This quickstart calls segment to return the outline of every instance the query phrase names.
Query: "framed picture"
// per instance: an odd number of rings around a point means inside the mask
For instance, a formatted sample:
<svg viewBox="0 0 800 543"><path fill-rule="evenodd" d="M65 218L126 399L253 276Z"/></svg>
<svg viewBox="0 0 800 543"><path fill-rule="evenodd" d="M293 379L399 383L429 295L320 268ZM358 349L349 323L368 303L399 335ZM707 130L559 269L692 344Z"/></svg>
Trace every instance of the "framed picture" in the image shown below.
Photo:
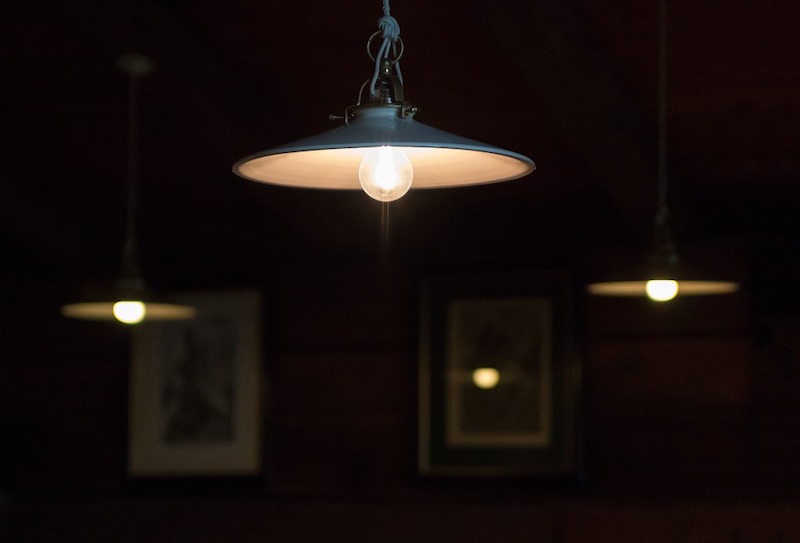
<svg viewBox="0 0 800 543"><path fill-rule="evenodd" d="M418 465L421 475L442 476L480 476L487 477L525 475L562 477L576 474L578 409L580 374L574 335L572 287L568 274L556 271L431 276L423 280L420 299Z"/></svg>
<svg viewBox="0 0 800 543"><path fill-rule="evenodd" d="M210 476L257 476L262 470L261 435L262 395L261 297L259 291L206 292L182 295L180 301L195 306L196 316L193 320L145 322L132 328L132 359L129 404L129 439L128 474L137 477Z"/></svg>

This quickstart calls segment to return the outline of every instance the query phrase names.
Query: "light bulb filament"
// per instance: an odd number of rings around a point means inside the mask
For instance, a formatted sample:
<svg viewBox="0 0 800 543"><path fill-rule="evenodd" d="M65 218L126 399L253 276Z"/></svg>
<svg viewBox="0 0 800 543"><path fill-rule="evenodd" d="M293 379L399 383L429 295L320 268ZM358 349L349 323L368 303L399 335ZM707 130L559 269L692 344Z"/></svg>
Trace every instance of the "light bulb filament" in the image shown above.
<svg viewBox="0 0 800 543"><path fill-rule="evenodd" d="M384 202L393 201L403 196L410 189L413 179L413 168L408 158L402 149L389 146L370 148L363 158L359 168L359 181L364 191L372 198Z"/></svg>
<svg viewBox="0 0 800 543"><path fill-rule="evenodd" d="M392 151L387 147L381 147L378 152L379 156L377 167L375 171L375 180L377 185L384 190L391 190L395 188L398 183L399 176L397 170Z"/></svg>

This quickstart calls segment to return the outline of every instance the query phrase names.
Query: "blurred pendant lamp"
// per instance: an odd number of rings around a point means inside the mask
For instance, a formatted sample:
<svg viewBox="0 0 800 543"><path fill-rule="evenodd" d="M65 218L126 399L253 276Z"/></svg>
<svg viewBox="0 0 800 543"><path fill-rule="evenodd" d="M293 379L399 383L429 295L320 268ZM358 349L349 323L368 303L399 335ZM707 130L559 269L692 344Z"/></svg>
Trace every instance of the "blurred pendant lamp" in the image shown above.
<svg viewBox="0 0 800 543"><path fill-rule="evenodd" d="M415 120L416 108L405 101L399 63L404 48L397 21L390 15L389 0L383 0L383 16L378 20L379 30L368 39L367 52L376 65L372 78L363 84L356 104L347 108L343 117L330 116L344 120L344 124L332 130L247 156L233 164L233 172L246 179L264 183L295 187L326 189L363 189L370 197L383 202L393 201L403 196L411 188L437 188L485 184L516 179L531 173L535 168L533 161L526 156L432 128ZM383 41L374 56L370 47L374 39L379 36ZM362 103L362 95L368 86L369 98Z"/></svg>
<svg viewBox="0 0 800 543"><path fill-rule="evenodd" d="M669 211L667 202L667 116L666 81L667 77L666 62L666 0L660 0L659 7L658 107L658 170L657 174L658 188L657 210L654 219L653 245L649 257L642 268L638 270L636 279L604 281L590 284L586 288L590 294L606 296L635 297L648 296L652 301L664 302L674 299L678 294L691 296L728 294L738 290L739 284L731 281L698 279L685 268L680 259L669 224Z"/></svg>
<svg viewBox="0 0 800 543"><path fill-rule="evenodd" d="M91 320L115 320L127 324L136 324L144 320L180 320L193 318L195 312L193 307L155 301L147 289L141 274L137 256L135 215L136 211L137 183L138 122L137 105L139 78L152 72L152 61L147 57L136 54L129 54L119 58L117 67L129 77L128 144L127 187L127 211L126 234L123 250L122 272L106 301L83 301L62 306L61 313L67 317Z"/></svg>

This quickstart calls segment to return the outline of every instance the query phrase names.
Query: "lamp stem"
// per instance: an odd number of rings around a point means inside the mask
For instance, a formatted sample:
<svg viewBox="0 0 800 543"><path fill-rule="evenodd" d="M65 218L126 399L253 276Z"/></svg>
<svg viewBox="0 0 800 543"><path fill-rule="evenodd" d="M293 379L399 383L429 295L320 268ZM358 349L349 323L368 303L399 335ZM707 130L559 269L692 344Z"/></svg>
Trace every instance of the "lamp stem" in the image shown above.
<svg viewBox="0 0 800 543"><path fill-rule="evenodd" d="M127 178L126 221L125 240L123 250L123 269L124 275L138 275L137 249L136 242L136 215L138 191L137 192L138 169L138 74L129 74L128 140L127 145L128 156L127 163Z"/></svg>
<svg viewBox="0 0 800 543"><path fill-rule="evenodd" d="M669 208L667 198L668 181L667 166L667 18L667 0L659 0L659 17L658 66L657 71L658 87L657 96L658 106L657 123L658 134L657 153L658 157L657 168L657 207L654 219L654 242L656 253L672 253L676 251L672 234L669 225Z"/></svg>
<svg viewBox="0 0 800 543"><path fill-rule="evenodd" d="M667 47L666 0L659 0L659 45L658 68L658 181L658 203L659 211L667 206L667 78Z"/></svg>
<svg viewBox="0 0 800 543"><path fill-rule="evenodd" d="M138 167L139 141L139 115L138 111L139 91L139 78L152 70L152 61L143 55L135 54L128 54L119 58L117 67L129 77L128 118L126 197L126 219L125 240L123 248L123 276L129 279L137 279L140 275L137 251L137 240L136 215L138 204Z"/></svg>

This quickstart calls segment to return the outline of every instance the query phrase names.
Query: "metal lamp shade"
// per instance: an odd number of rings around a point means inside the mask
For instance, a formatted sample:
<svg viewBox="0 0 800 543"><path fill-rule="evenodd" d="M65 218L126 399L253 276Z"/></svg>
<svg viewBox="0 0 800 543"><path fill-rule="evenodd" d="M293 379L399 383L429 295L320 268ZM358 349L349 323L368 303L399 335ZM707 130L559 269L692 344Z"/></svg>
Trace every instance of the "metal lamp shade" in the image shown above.
<svg viewBox="0 0 800 543"><path fill-rule="evenodd" d="M141 277L135 276L120 278L112 285L102 285L86 286L79 302L72 303L61 306L61 314L66 317L86 320L117 321L113 309L116 302L121 300L138 301L142 302L145 307L144 321L161 321L186 320L194 318L196 312L194 307L177 303L154 296L149 290Z"/></svg>
<svg viewBox="0 0 800 543"><path fill-rule="evenodd" d="M65 305L61 307L61 314L67 317L87 320L116 321L113 311L114 302L79 302ZM145 321L189 320L195 317L195 309L190 306L172 304L142 300L146 308Z"/></svg>
<svg viewBox="0 0 800 543"><path fill-rule="evenodd" d="M533 161L522 155L433 128L416 121L411 116L401 117L399 106L368 106L353 107L354 118L338 128L245 157L234 164L233 170L237 175L253 181L295 187L326 189L361 189L358 173L361 162L368 151L382 145L401 149L410 161L414 172L412 188L437 188L484 184L512 180L525 176L535 169Z"/></svg>
<svg viewBox="0 0 800 543"><path fill-rule="evenodd" d="M647 297L646 288L647 280L633 280L629 281L613 281L593 283L587 286L587 291L592 295L627 297ZM673 279L679 283L679 296L721 295L736 292L739 288L738 283L726 281L684 280L677 278Z"/></svg>
<svg viewBox="0 0 800 543"><path fill-rule="evenodd" d="M649 280L675 280L678 284L678 296L697 296L729 294L738 291L740 286L738 282L726 280L707 279L678 259L677 254L656 254L650 256L649 261L633 270L625 277L612 280L596 281L587 286L587 292L594 295L624 297L647 297L647 284Z"/></svg>

